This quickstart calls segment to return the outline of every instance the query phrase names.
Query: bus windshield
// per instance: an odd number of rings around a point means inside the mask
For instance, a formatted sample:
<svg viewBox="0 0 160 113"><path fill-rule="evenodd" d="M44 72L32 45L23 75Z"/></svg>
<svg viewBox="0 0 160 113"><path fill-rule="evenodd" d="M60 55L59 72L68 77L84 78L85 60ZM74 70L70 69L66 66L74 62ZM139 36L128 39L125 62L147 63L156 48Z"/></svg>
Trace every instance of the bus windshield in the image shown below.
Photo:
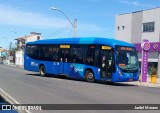
<svg viewBox="0 0 160 113"><path fill-rule="evenodd" d="M116 54L117 58L116 60L117 64L122 71L125 72L137 72L139 67L138 64L138 60L137 53L135 49L135 48L128 47L116 46Z"/></svg>

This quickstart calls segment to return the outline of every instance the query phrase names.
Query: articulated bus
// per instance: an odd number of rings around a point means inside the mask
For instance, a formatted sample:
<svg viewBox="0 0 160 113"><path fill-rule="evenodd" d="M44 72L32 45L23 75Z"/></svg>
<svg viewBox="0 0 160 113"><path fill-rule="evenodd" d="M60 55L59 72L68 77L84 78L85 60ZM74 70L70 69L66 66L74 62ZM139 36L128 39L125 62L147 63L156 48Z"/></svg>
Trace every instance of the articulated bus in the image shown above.
<svg viewBox="0 0 160 113"><path fill-rule="evenodd" d="M136 50L134 45L129 43L113 39L94 37L95 38L91 37L85 38L66 38L41 40L33 42L28 42L26 45L24 57L24 69L30 71L39 72L41 76L45 76L48 74L55 76L65 75L67 77L80 79L84 79L89 82L99 81L119 82L138 81L140 72L140 69L138 63L138 59Z"/></svg>

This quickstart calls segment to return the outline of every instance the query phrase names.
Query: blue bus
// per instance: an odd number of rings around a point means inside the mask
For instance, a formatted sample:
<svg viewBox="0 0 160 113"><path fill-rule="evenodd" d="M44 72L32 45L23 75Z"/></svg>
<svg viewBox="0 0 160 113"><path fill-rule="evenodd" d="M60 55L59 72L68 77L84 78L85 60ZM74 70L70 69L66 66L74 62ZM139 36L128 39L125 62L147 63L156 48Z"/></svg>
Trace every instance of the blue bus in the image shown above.
<svg viewBox="0 0 160 113"><path fill-rule="evenodd" d="M30 71L39 72L41 76L46 76L47 74L51 74L55 76L64 75L67 77L80 79L84 79L89 82L94 82L95 80L100 81L98 80L104 81L117 82L138 81L140 72L140 69L138 63L138 59L136 49L134 45L129 43L113 39L104 38L96 37L86 37L84 38L68 38L40 40L33 42L28 42L26 45L24 57L24 69Z"/></svg>

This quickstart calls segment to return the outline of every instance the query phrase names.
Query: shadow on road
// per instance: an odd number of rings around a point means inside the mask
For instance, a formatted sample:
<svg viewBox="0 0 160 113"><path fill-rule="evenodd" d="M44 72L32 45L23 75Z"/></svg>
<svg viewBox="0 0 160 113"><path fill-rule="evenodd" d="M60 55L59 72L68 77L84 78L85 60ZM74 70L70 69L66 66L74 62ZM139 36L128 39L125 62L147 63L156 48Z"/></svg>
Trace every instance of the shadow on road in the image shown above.
<svg viewBox="0 0 160 113"><path fill-rule="evenodd" d="M29 73L31 74L27 74L25 75L32 76L41 76L38 74L33 74Z"/></svg>
<svg viewBox="0 0 160 113"><path fill-rule="evenodd" d="M113 86L137 86L135 85L123 83L122 82L120 83L117 82L115 83L107 81L95 81L94 84L108 85ZM77 81L78 83L78 81L81 82L88 82L84 80L86 79L84 79L70 78L64 75L59 75L61 76L56 75L52 75L48 74L48 75L44 77L51 78L55 78L67 80ZM31 74L26 74L26 75L31 76L35 76L42 77L37 73L38 74L33 73L35 74L31 73L33 74L29 73Z"/></svg>
<svg viewBox="0 0 160 113"><path fill-rule="evenodd" d="M129 84L121 83L107 83L107 85L118 86L137 86L135 85Z"/></svg>

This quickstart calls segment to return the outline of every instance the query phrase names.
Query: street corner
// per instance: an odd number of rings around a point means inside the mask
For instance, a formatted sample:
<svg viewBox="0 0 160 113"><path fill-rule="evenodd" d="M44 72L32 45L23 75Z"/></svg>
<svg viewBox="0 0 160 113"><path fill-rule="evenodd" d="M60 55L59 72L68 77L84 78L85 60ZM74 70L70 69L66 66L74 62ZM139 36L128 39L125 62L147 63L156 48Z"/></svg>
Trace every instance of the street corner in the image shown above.
<svg viewBox="0 0 160 113"><path fill-rule="evenodd" d="M160 88L160 84L159 83L155 83L155 84L150 82L142 83L144 82L141 82L137 83L137 86L147 87Z"/></svg>
<svg viewBox="0 0 160 113"><path fill-rule="evenodd" d="M156 83L152 83L149 79L147 82L135 81L137 82L128 82L125 84L129 84L142 87L147 87L156 88L160 88L160 82L159 84L160 80L158 79Z"/></svg>

